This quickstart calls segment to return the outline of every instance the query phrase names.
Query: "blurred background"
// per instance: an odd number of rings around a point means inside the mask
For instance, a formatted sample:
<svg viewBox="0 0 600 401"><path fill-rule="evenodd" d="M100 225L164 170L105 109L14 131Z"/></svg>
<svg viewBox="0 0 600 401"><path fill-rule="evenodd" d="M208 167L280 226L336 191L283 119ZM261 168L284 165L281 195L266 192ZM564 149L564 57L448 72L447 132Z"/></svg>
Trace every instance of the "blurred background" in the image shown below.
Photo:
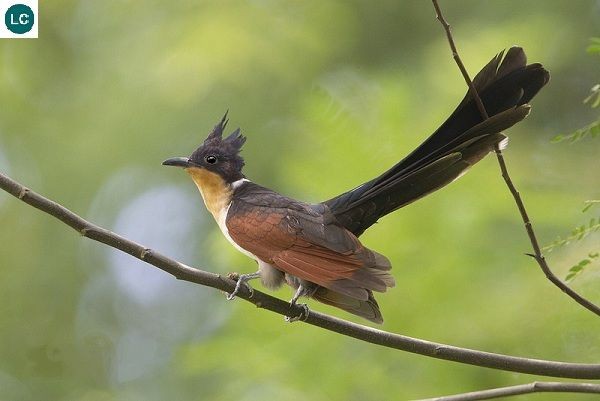
<svg viewBox="0 0 600 401"><path fill-rule="evenodd" d="M467 91L429 1L139 1L53 0L40 2L39 40L0 40L0 171L94 222L188 264L218 273L255 271L255 263L230 247L205 209L192 181L181 171L160 166L167 157L189 155L226 111L230 110L230 129L240 127L249 138L243 152L248 178L293 197L314 202L330 198L383 172L428 136L451 112ZM283 318L240 301L228 302L219 291L183 282L126 255L84 239L64 225L1 192L0 203L0 400L375 400L420 398L528 382L540 378L462 365L382 348L301 324L285 324ZM364 244L390 257L398 286L378 297L388 331L464 347L528 357L577 362L600 362L600 320L551 286L532 259L523 254L531 250L521 221L492 155L452 185L383 219L363 236ZM572 132L596 119L599 111L581 103L600 78L600 56L585 53L591 37L600 35L600 1L440 1L467 69L474 74L499 51L516 43L524 47L531 61L541 61L552 74L551 83L536 97L530 118L509 131L511 142L505 154L513 178L523 196L543 245L599 214L598 206L583 213L584 200L600 198L599 162L600 140L588 138L574 143L550 143L555 134ZM598 234L548 254L550 265L561 278L588 253L600 250ZM597 262L571 282L574 289L600 303L600 269ZM312 301L309 307L361 323L367 322ZM586 395L548 395L543 399L597 399ZM287 299L293 294L286 287L274 295Z"/></svg>

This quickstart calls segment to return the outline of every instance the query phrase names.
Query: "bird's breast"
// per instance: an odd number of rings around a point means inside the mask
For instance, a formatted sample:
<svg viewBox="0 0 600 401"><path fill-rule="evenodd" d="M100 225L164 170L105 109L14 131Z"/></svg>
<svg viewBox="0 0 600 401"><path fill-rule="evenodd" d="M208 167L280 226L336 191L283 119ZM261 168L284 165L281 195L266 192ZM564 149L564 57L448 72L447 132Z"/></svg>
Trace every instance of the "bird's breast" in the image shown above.
<svg viewBox="0 0 600 401"><path fill-rule="evenodd" d="M197 168L188 168L187 171L190 175L201 193L202 197L207 208L214 218L226 239L239 251L255 260L259 260L255 255L238 245L231 237L228 231L226 224L227 215L232 202L233 187L225 182L218 174L209 171L205 169Z"/></svg>

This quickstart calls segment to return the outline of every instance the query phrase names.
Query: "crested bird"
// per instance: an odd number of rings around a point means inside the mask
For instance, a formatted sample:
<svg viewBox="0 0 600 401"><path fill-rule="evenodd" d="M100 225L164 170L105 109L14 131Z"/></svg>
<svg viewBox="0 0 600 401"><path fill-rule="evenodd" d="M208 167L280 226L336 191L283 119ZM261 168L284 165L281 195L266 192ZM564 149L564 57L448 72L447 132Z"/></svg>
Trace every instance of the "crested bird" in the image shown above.
<svg viewBox="0 0 600 401"><path fill-rule="evenodd" d="M222 137L228 121L227 112L204 141L189 157L169 158L163 165L182 167L191 177L200 192L208 211L212 214L223 234L234 247L257 262L258 272L240 275L235 289L227 298L232 299L242 286L252 279L259 278L264 286L273 290L285 283L296 290L290 304L295 305L299 297L308 297L336 307L376 323L383 323L383 317L372 292L384 292L396 284L390 272L391 264L386 257L364 246L357 237L382 217L456 180L470 167L492 151L506 146L507 138L502 132L526 117L530 110L529 102L549 80L549 73L538 63L528 65L524 51L518 46L496 55L473 79L473 83L489 116L484 121L472 96L468 93L444 123L411 153L381 175L346 192L321 203L311 204L289 198L249 180L243 173L244 160L239 154L246 139L237 129L227 136Z"/></svg>

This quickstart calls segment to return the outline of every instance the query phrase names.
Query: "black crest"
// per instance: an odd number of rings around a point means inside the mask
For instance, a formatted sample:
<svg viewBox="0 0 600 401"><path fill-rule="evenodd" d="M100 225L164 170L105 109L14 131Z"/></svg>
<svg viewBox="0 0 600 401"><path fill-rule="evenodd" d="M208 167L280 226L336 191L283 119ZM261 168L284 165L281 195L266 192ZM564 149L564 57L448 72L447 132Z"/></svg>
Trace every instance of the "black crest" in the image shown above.
<svg viewBox="0 0 600 401"><path fill-rule="evenodd" d="M243 178L242 169L244 165L244 160L239 154L246 139L241 133L239 128L235 130L223 139L223 134L228 122L227 115L227 111L218 124L216 124L203 143L190 157L190 161L196 165L215 172L222 176L226 181L231 182Z"/></svg>
<svg viewBox="0 0 600 401"><path fill-rule="evenodd" d="M223 139L223 134L228 122L228 110L219 122L213 129L205 140L203 146L217 146L226 148L233 152L239 153L246 139L241 133L239 128L233 131L230 135Z"/></svg>

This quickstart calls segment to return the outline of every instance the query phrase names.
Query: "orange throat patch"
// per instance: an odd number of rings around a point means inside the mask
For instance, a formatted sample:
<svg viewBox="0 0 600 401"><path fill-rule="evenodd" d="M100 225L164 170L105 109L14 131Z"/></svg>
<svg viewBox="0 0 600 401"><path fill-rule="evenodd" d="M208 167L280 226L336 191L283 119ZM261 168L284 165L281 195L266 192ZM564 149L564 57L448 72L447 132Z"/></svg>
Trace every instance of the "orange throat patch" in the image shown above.
<svg viewBox="0 0 600 401"><path fill-rule="evenodd" d="M233 191L231 187L217 174L202 168L193 167L185 169L195 183L199 190L206 206L209 211L218 222L226 216L221 215L226 212L231 201Z"/></svg>

